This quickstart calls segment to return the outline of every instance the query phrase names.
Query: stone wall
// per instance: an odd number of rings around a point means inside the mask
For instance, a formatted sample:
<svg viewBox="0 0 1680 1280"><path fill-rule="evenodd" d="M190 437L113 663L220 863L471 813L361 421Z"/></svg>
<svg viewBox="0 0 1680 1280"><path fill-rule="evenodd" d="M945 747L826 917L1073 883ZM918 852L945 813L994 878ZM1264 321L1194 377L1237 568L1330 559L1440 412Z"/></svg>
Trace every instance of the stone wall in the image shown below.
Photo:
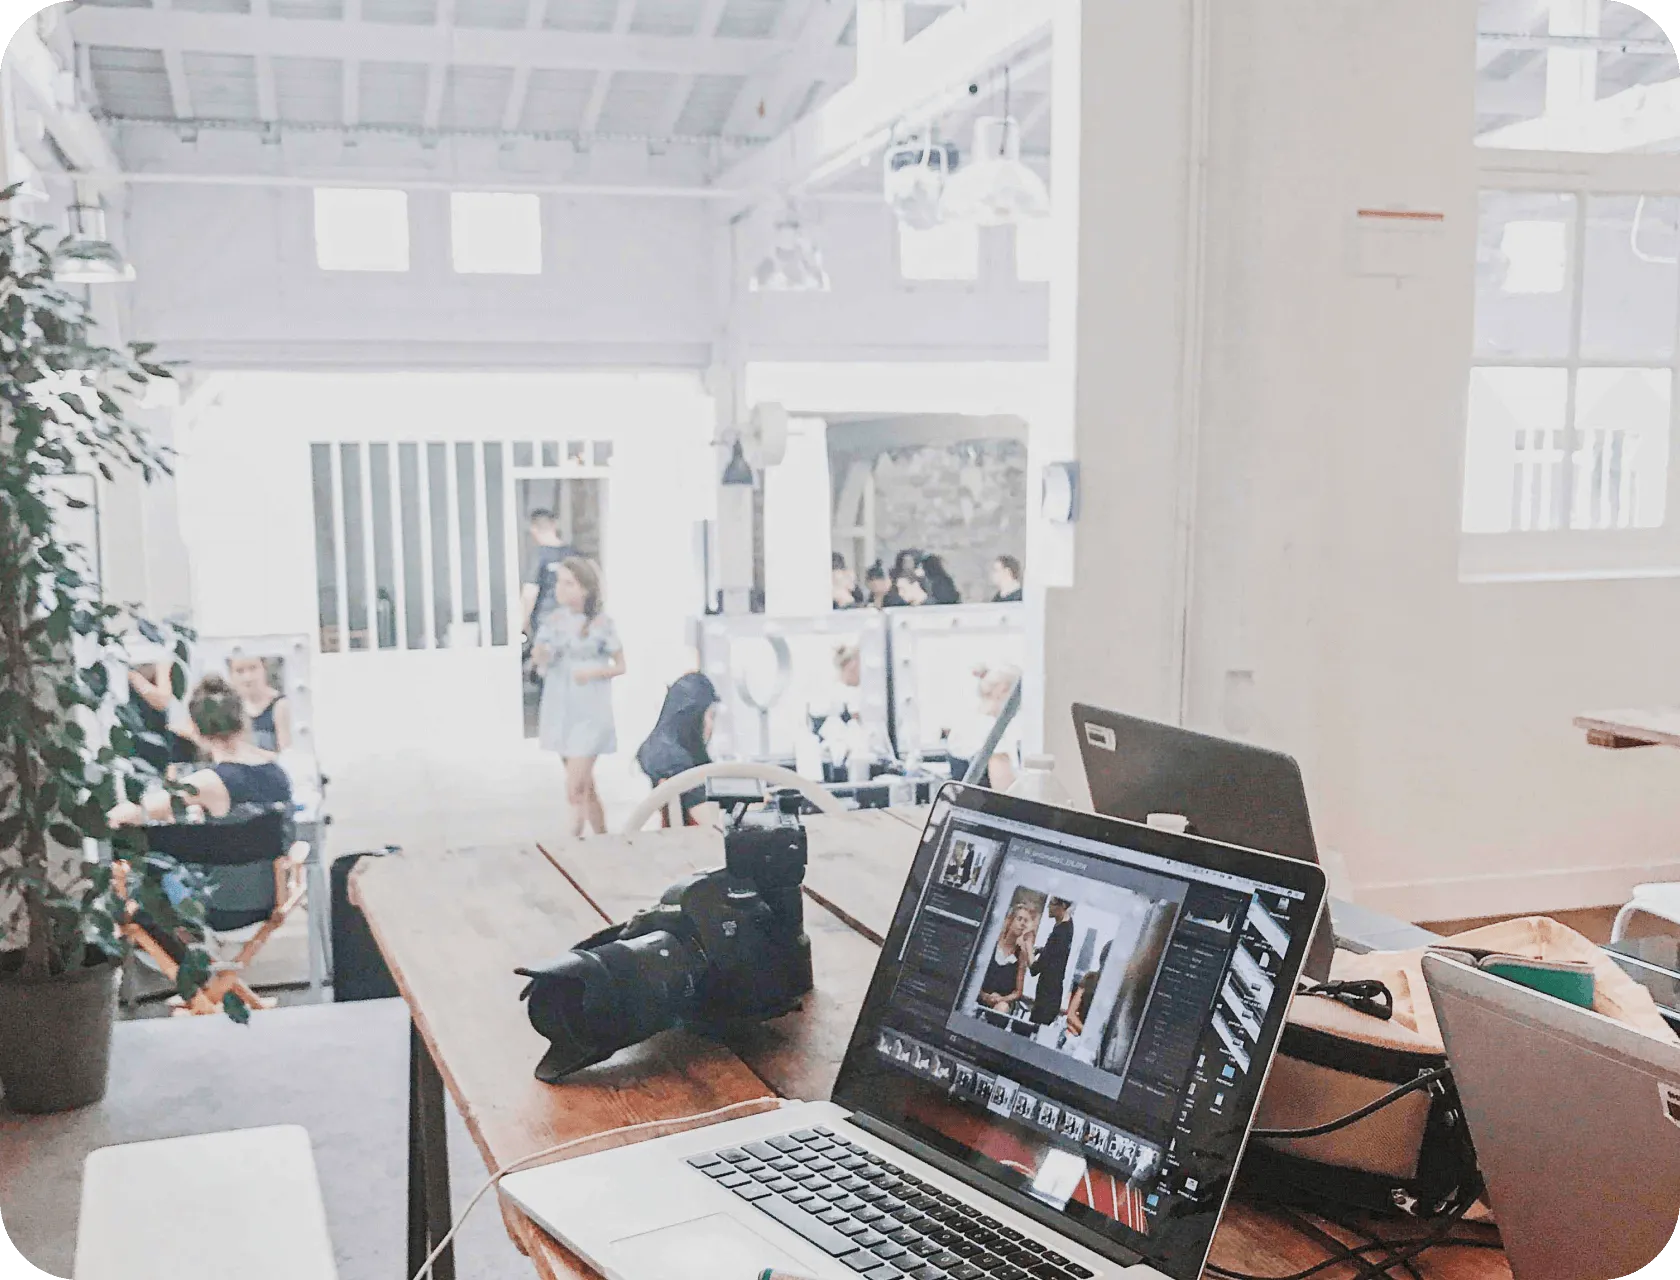
<svg viewBox="0 0 1680 1280"><path fill-rule="evenodd" d="M990 600L994 590L989 581L990 564L998 554L1009 554L1025 562L1027 448L1017 440L981 440L890 449L880 454L874 465L876 546L880 557L888 563L899 548L910 547L940 554L967 603Z"/></svg>

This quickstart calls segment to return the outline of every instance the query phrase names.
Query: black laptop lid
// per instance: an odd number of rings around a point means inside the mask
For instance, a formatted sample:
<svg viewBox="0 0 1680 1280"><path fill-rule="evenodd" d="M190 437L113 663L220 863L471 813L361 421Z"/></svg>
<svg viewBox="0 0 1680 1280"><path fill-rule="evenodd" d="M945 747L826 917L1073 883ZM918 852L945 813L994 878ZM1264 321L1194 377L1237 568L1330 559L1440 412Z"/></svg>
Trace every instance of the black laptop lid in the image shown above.
<svg viewBox="0 0 1680 1280"><path fill-rule="evenodd" d="M870 1126L1009 1204L1126 1265L1143 1261L1180 1280L1199 1275L1224 1205L1325 891L1317 866L951 783L935 803L836 1085L834 1099Z"/></svg>
<svg viewBox="0 0 1680 1280"><path fill-rule="evenodd" d="M1187 818L1192 835L1314 863L1319 861L1301 770L1292 756L1276 751L1084 704L1073 705L1073 717L1093 808L1103 814L1142 823L1152 814L1174 814ZM1312 947L1305 972L1318 981L1328 978L1335 945L1327 911L1324 926Z"/></svg>

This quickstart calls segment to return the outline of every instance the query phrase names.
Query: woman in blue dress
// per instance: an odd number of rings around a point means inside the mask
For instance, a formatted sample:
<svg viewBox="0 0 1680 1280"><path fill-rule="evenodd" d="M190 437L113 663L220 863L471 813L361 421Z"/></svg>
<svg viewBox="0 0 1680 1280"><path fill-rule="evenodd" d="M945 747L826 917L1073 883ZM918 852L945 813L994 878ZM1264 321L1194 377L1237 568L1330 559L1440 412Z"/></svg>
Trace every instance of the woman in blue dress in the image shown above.
<svg viewBox="0 0 1680 1280"><path fill-rule="evenodd" d="M555 607L543 618L532 654L536 667L544 673L538 736L541 748L558 753L564 761L574 837L583 835L587 827L604 834L607 823L593 776L596 757L617 751L610 682L626 671L622 646L613 623L602 611L603 595L599 570L591 560L575 556L563 560L553 571Z"/></svg>

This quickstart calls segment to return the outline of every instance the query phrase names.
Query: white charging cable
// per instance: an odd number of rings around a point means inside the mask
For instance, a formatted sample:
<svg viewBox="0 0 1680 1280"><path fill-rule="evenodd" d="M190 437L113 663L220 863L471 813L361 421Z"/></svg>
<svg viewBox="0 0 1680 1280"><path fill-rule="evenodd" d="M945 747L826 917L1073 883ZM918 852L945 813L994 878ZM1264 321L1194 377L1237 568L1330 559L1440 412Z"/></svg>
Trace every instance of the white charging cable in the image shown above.
<svg viewBox="0 0 1680 1280"><path fill-rule="evenodd" d="M714 1119L746 1107L756 1107L762 1113L789 1105L787 1100L761 1097L732 1104L702 1113L686 1116L640 1122L572 1139L537 1152L499 1168L482 1185L454 1221L449 1230L429 1254L412 1280L429 1280L434 1262L452 1242L467 1218L482 1198L506 1176L559 1155L577 1146L615 1136L657 1128L691 1124ZM763 1105L768 1101L775 1101L774 1109Z"/></svg>

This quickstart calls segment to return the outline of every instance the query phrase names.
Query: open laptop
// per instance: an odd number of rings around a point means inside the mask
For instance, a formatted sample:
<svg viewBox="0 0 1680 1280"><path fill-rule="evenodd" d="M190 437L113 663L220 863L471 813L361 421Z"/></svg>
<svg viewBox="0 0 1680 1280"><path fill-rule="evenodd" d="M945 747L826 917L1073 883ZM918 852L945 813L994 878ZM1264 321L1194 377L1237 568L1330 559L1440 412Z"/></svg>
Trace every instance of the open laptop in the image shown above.
<svg viewBox="0 0 1680 1280"><path fill-rule="evenodd" d="M1422 967L1514 1280L1615 1280L1644 1268L1668 1245L1680 1216L1680 1045L1665 1043L1603 1016L1436 954L1425 954Z"/></svg>
<svg viewBox="0 0 1680 1280"><path fill-rule="evenodd" d="M1297 762L1287 754L1083 704L1074 704L1072 713L1093 807L1102 814L1144 823L1152 814L1177 814L1187 820L1191 834L1318 864L1319 858L1301 773ZM1328 909L1308 954L1305 976L1321 981L1328 978L1335 944Z"/></svg>
<svg viewBox="0 0 1680 1280"><path fill-rule="evenodd" d="M613 1280L753 1280L766 1268L821 1280L1025 1280L1088 1280L1121 1275L1196 1280L1222 1213L1325 889L1316 866L951 783L937 797L829 1102L811 1102L510 1175L501 1189L548 1231Z"/></svg>

